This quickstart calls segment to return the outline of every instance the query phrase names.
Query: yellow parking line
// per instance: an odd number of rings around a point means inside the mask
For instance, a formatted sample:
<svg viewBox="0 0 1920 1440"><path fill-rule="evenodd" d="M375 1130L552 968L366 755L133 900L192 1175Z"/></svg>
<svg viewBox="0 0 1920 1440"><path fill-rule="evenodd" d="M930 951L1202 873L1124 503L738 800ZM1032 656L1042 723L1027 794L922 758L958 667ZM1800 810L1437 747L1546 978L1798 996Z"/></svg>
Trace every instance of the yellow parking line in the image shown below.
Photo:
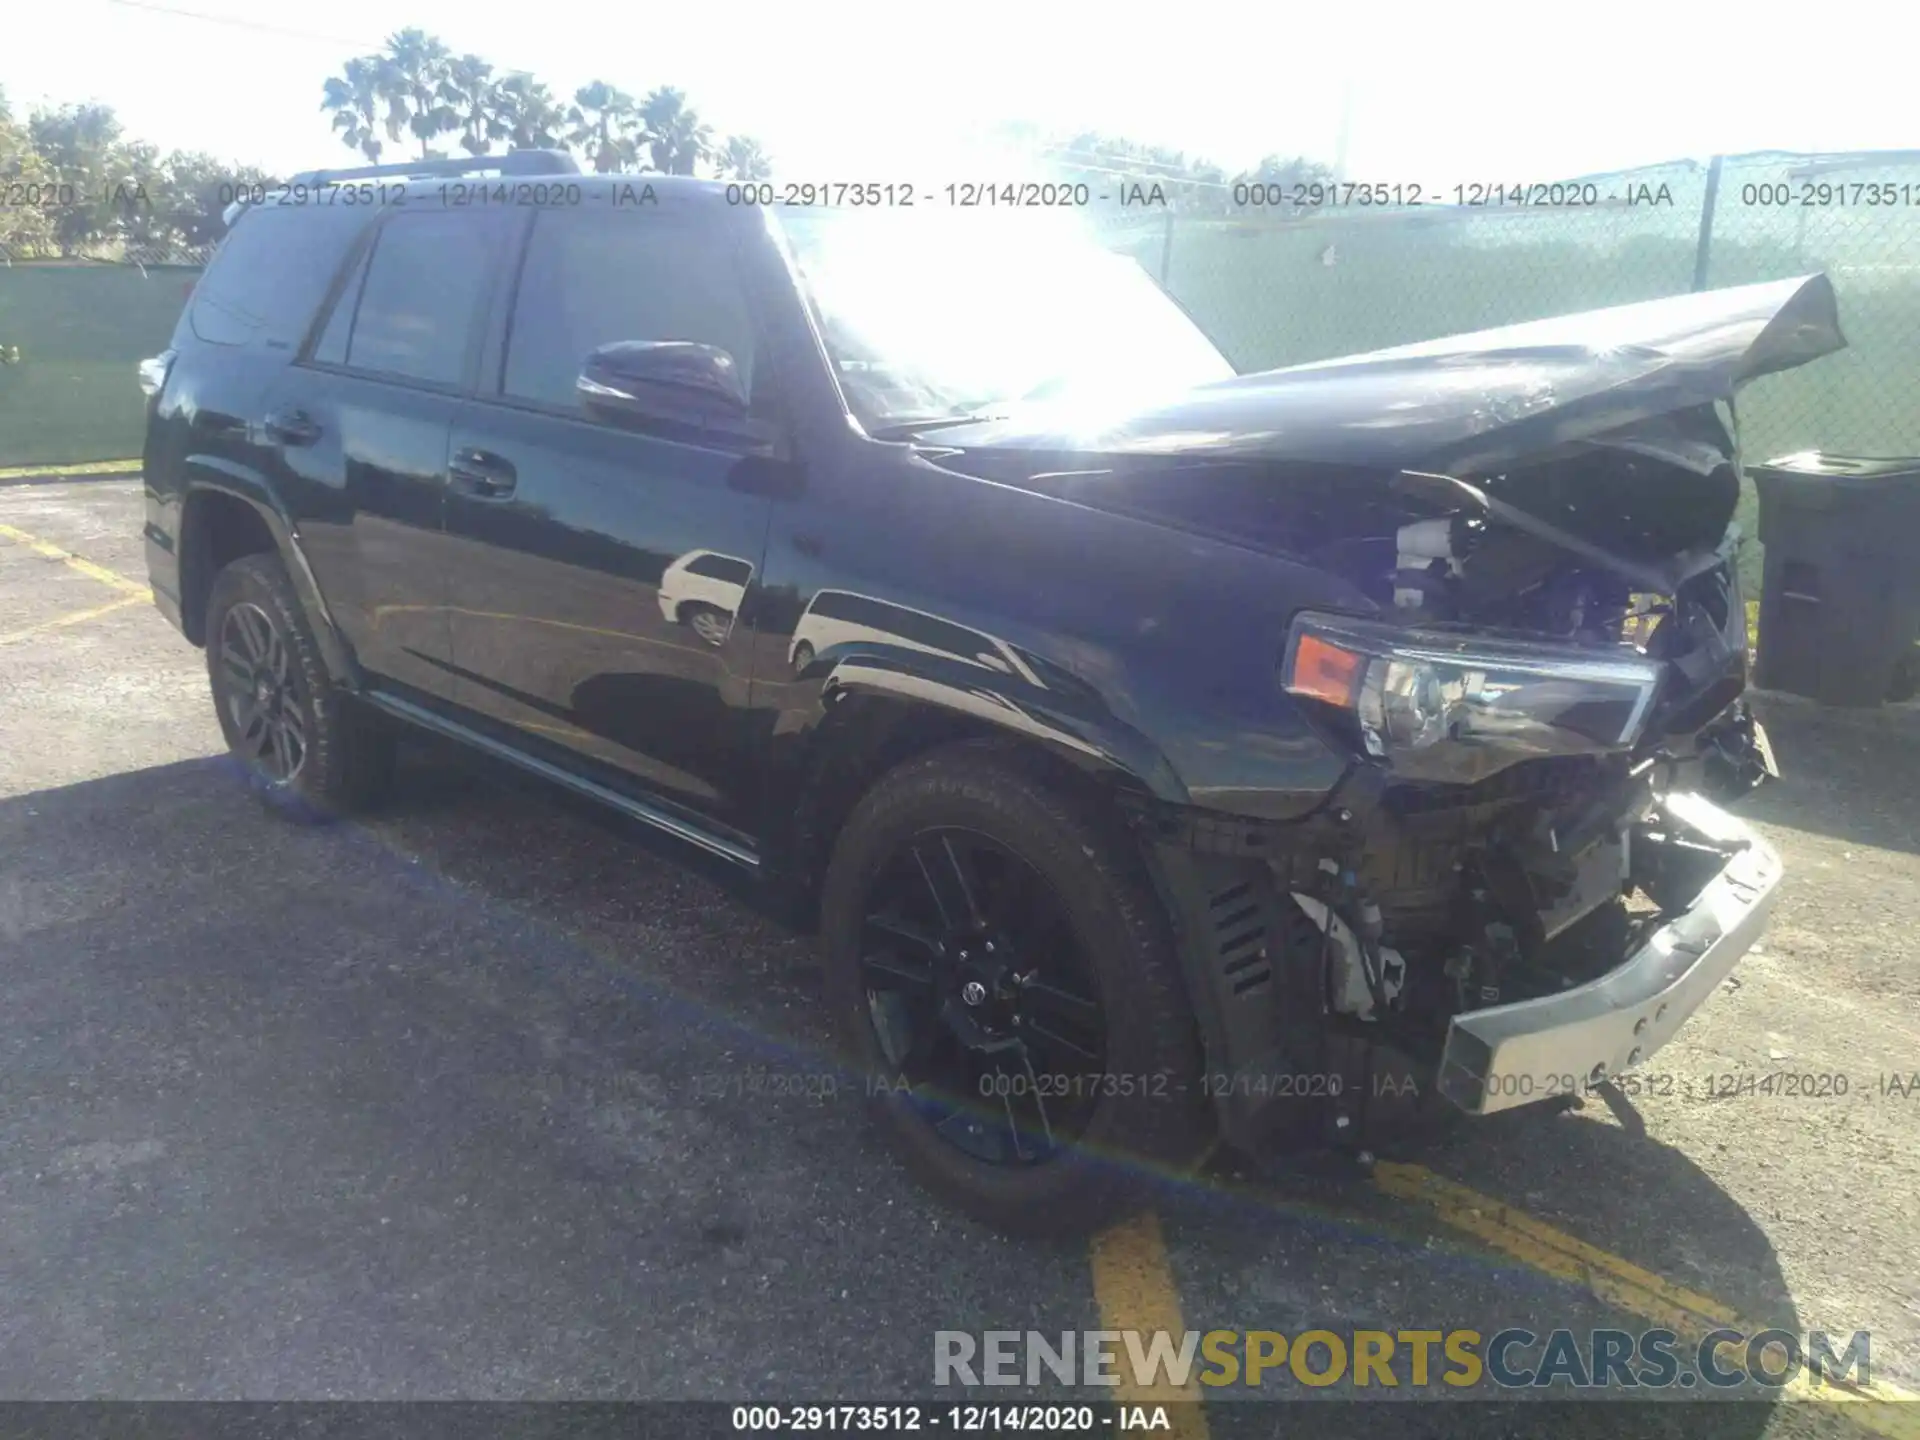
<svg viewBox="0 0 1920 1440"><path fill-rule="evenodd" d="M50 560L58 561L91 579L139 598L151 600L152 596L148 587L65 550L50 542L11 526L0 524L0 537L17 542Z"/></svg>
<svg viewBox="0 0 1920 1440"><path fill-rule="evenodd" d="M1147 1210L1100 1233L1092 1241L1090 1255L1095 1295L1103 1330L1139 1332L1143 1340L1160 1330L1177 1340L1186 1330L1157 1213ZM1130 1351L1120 1346L1118 1358L1121 1381L1114 1398L1122 1403L1179 1405L1168 1414L1179 1440L1206 1440L1208 1429L1197 1383L1178 1388L1163 1381L1156 1385L1134 1371Z"/></svg>
<svg viewBox="0 0 1920 1440"><path fill-rule="evenodd" d="M0 469L0 480L49 476L109 475L138 473L142 467L142 461L135 459L103 461L85 464L20 466Z"/></svg>
<svg viewBox="0 0 1920 1440"><path fill-rule="evenodd" d="M53 619L0 635L0 647L45 633L83 623L144 602L151 596L128 595L119 599L91 609L69 613Z"/></svg>
<svg viewBox="0 0 1920 1440"><path fill-rule="evenodd" d="M1713 1329L1726 1328L1751 1336L1770 1327L1745 1320L1723 1303L1684 1287L1556 1229L1496 1199L1449 1181L1418 1165L1379 1162L1374 1168L1374 1184L1384 1193L1429 1206L1441 1221L1548 1275L1585 1286L1599 1300L1697 1342ZM1847 1411L1847 1418L1878 1435L1912 1440L1920 1434L1920 1397L1888 1383L1831 1379L1815 1389L1801 1373L1778 1393L1787 1398L1845 1402L1878 1402ZM1729 1352L1722 1356L1725 1368L1738 1368L1738 1358Z"/></svg>

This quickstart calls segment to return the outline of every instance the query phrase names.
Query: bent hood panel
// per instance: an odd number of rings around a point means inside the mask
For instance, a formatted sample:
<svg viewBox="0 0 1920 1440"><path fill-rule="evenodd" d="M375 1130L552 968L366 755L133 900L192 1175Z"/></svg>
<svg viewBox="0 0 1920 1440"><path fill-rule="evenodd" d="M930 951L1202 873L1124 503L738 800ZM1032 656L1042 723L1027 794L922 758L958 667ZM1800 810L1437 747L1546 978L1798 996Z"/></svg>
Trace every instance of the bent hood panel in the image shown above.
<svg viewBox="0 0 1920 1440"><path fill-rule="evenodd" d="M1512 461L1663 415L1729 398L1749 379L1800 365L1844 347L1833 288L1824 274L1697 293L1526 323L1226 380L1188 390L1157 404L1102 411L1097 407L1030 409L1010 418L950 429L928 439L941 447L1308 461L1373 468L1423 466L1465 475L1488 473Z"/></svg>

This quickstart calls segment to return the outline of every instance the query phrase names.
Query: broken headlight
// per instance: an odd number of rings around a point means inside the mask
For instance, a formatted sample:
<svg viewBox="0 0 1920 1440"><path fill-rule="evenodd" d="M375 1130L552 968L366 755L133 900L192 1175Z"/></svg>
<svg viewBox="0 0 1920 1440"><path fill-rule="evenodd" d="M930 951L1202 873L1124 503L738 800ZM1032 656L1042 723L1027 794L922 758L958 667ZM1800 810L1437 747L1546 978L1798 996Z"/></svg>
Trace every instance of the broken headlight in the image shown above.
<svg viewBox="0 0 1920 1440"><path fill-rule="evenodd" d="M1334 707L1364 751L1406 773L1440 779L1470 779L1527 756L1630 748L1638 740L1658 686L1663 666L1622 645L1618 653L1436 630L1414 630L1361 619L1310 613L1295 619L1280 677L1288 692Z"/></svg>

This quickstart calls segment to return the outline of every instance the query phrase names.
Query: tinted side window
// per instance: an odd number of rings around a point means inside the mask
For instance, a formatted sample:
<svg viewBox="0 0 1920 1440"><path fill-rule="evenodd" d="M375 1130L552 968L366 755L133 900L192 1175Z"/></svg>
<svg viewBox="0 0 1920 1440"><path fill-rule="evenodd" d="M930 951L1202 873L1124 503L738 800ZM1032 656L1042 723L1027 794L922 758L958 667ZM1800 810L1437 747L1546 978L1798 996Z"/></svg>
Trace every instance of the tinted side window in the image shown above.
<svg viewBox="0 0 1920 1440"><path fill-rule="evenodd" d="M543 211L535 220L520 276L502 387L507 395L565 408L577 405L575 383L585 358L598 346L619 341L687 340L716 346L731 353L750 395L755 355L754 326L727 236L715 225L635 210L605 212Z"/></svg>
<svg viewBox="0 0 1920 1440"><path fill-rule="evenodd" d="M332 307L324 330L312 350L312 360L323 364L342 365L346 363L347 347L355 313L367 270L370 250L362 250Z"/></svg>
<svg viewBox="0 0 1920 1440"><path fill-rule="evenodd" d="M932 649L971 659L981 658L993 654L991 641L981 633L915 612L902 610L894 628L901 637Z"/></svg>
<svg viewBox="0 0 1920 1440"><path fill-rule="evenodd" d="M485 298L492 252L491 228L478 223L483 217L453 211L396 216L378 235L361 292L347 351L348 366L442 384L457 384L463 379L470 341Z"/></svg>
<svg viewBox="0 0 1920 1440"><path fill-rule="evenodd" d="M862 609L860 599L845 592L833 591L819 591L808 607L808 613L817 617L859 623L870 618Z"/></svg>
<svg viewBox="0 0 1920 1440"><path fill-rule="evenodd" d="M709 554L696 559L686 567L689 574L744 585L751 579L752 566L747 562L730 557Z"/></svg>
<svg viewBox="0 0 1920 1440"><path fill-rule="evenodd" d="M371 212L361 207L269 206L252 207L239 217L194 290L188 314L190 329L199 340L220 345L260 344L272 349L296 349L354 239L371 219Z"/></svg>

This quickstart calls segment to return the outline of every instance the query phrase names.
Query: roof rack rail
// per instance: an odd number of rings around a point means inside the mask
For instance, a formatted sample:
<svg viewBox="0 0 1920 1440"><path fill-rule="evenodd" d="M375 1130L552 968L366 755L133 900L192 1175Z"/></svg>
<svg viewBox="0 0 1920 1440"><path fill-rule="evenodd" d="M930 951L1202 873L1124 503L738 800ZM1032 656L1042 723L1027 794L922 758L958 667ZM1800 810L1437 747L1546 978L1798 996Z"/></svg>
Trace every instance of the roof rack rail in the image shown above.
<svg viewBox="0 0 1920 1440"><path fill-rule="evenodd" d="M353 168L308 171L291 177L287 184L312 186L379 177L423 177L456 176L493 172L503 175L548 175L580 173L578 163L570 153L556 149L519 149L496 155L429 159Z"/></svg>

